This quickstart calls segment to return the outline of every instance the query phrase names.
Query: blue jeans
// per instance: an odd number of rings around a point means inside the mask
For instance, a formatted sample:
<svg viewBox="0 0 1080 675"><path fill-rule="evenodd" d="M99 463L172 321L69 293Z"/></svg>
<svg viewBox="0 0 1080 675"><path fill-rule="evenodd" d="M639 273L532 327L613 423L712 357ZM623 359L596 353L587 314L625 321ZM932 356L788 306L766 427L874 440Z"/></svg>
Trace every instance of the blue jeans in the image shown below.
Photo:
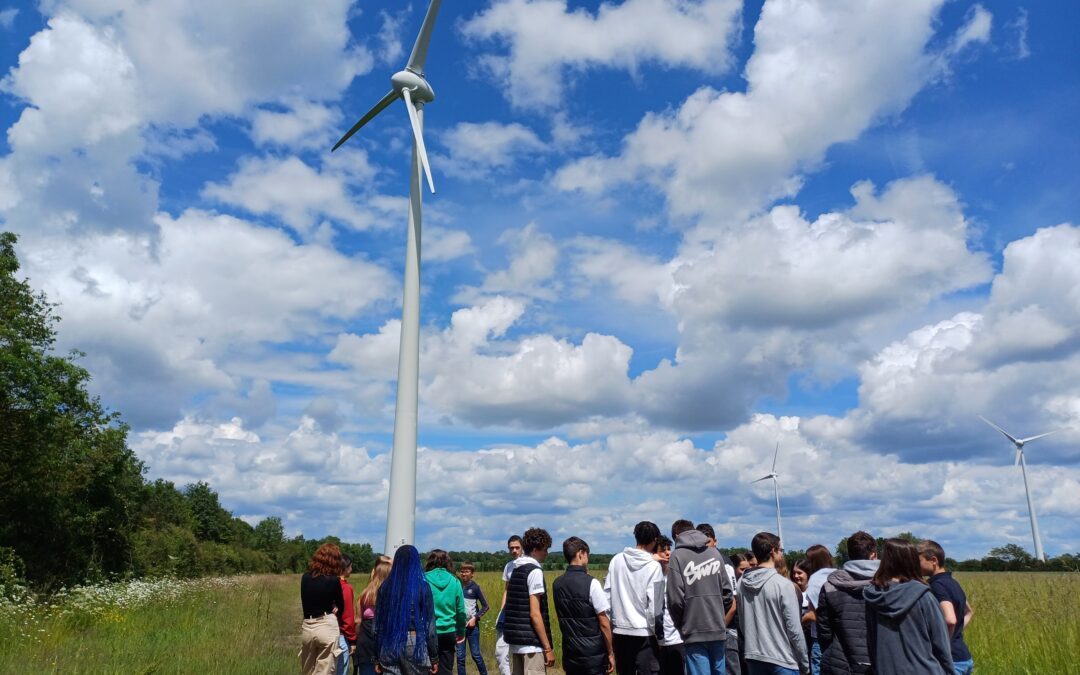
<svg viewBox="0 0 1080 675"><path fill-rule="evenodd" d="M820 675L821 668L820 664L822 655L821 648L816 638L811 638L810 652L809 655L811 675Z"/></svg>
<svg viewBox="0 0 1080 675"><path fill-rule="evenodd" d="M798 669L793 669L765 662L747 659L749 675L799 675Z"/></svg>
<svg viewBox="0 0 1080 675"><path fill-rule="evenodd" d="M685 665L687 675L725 675L725 651L726 645L725 641L711 641L707 642L689 643L684 645L685 655Z"/></svg>
<svg viewBox="0 0 1080 675"><path fill-rule="evenodd" d="M349 646L344 636L339 634L339 647L343 650L337 661L337 675L348 675L349 671Z"/></svg>
<svg viewBox="0 0 1080 675"><path fill-rule="evenodd" d="M472 657L475 664L480 675L487 675L486 666L480 650L480 634L479 625L466 629L465 641L457 644L457 665L458 675L466 675L466 647L471 651Z"/></svg>
<svg viewBox="0 0 1080 675"><path fill-rule="evenodd" d="M965 661L954 661L954 670L956 675L972 675L974 671L973 664L973 659L969 659Z"/></svg>

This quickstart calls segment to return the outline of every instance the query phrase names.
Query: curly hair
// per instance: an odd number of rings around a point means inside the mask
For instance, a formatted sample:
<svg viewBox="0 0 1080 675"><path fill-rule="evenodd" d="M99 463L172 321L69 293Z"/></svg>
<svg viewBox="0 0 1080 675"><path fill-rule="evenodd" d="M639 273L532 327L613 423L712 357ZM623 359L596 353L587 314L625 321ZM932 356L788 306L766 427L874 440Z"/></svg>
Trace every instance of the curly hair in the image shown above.
<svg viewBox="0 0 1080 675"><path fill-rule="evenodd" d="M531 528L525 531L522 541L524 551L527 556L538 550L546 550L550 548L552 544L552 539L549 533L545 530L541 528Z"/></svg>
<svg viewBox="0 0 1080 675"><path fill-rule="evenodd" d="M434 549L428 553L425 567L425 571L431 571L438 568L442 568L454 573L454 568L453 563L449 553L441 549Z"/></svg>
<svg viewBox="0 0 1080 675"><path fill-rule="evenodd" d="M337 577L341 573L342 567L342 554L339 547L332 543L325 543L317 549L317 550L310 561L307 570L312 577L329 576Z"/></svg>

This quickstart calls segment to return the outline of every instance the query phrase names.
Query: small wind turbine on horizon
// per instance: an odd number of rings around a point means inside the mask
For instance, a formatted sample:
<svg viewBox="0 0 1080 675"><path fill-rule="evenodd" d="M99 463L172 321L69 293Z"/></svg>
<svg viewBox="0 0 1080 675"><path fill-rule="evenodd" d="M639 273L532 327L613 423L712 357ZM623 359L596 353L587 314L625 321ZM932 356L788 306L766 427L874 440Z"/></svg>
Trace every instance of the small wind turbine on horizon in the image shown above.
<svg viewBox="0 0 1080 675"><path fill-rule="evenodd" d="M776 466L780 442L778 439L776 446L770 474L751 482L755 483L767 480L771 478L773 482L776 510L777 534L781 542L782 547L784 544L784 540L781 521L781 513L778 486L778 475L776 472Z"/></svg>
<svg viewBox="0 0 1080 675"><path fill-rule="evenodd" d="M1016 452L1014 466L1018 464L1021 466L1035 550L1036 558L1045 562L1046 558L1043 549L1039 530L1026 475L1026 462L1024 448L1027 443L1039 439L1056 432L1052 431L1021 439L1016 438L980 414L980 419L1003 435L1014 445Z"/></svg>
<svg viewBox="0 0 1080 675"><path fill-rule="evenodd" d="M426 177L430 191L435 192L423 135L423 109L436 98L424 72L428 49L441 0L431 0L405 69L391 76L392 89L332 147L332 153L389 105L399 99L404 100L412 130L413 142L409 189L410 194L397 389L387 517L385 554L392 555L400 545L414 543L415 527L418 396L420 279L421 210L422 178Z"/></svg>

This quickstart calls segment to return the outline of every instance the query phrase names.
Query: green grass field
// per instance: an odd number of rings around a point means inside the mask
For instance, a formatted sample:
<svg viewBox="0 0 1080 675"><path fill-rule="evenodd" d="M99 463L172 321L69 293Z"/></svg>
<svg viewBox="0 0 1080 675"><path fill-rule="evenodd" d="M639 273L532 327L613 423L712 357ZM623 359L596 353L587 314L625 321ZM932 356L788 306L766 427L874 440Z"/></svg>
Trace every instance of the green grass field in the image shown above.
<svg viewBox="0 0 1080 675"><path fill-rule="evenodd" d="M92 589L58 598L48 604L0 604L0 673L297 673L300 617L297 576L259 576L192 582L155 582ZM967 634L979 674L1080 674L1080 574L969 573L956 575L967 590L976 614ZM497 573L480 573L477 579L494 608L492 618L482 623L482 647L491 671L495 637L493 617L501 598L501 582ZM556 645L561 641L554 625Z"/></svg>

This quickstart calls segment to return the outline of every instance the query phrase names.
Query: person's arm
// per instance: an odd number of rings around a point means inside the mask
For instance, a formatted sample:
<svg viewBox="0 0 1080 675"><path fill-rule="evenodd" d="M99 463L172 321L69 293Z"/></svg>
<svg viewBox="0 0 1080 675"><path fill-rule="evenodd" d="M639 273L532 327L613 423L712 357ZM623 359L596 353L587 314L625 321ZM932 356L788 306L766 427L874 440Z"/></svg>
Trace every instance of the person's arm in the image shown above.
<svg viewBox="0 0 1080 675"><path fill-rule="evenodd" d="M932 651L935 658L946 673L954 673L950 641L951 633L941 612L931 609L933 602L928 598L932 597L928 594L922 598L926 600L924 614L927 618ZM946 604L942 601L941 605Z"/></svg>
<svg viewBox="0 0 1080 675"><path fill-rule="evenodd" d="M964 604L966 604L964 620L964 627L966 628L970 622L973 616L973 609L969 602Z"/></svg>
<svg viewBox="0 0 1080 675"><path fill-rule="evenodd" d="M530 594L529 598L530 616L531 624L537 635L542 647L545 664L548 667L554 667L554 653L548 638L539 603L539 595L535 594Z"/></svg>
<svg viewBox="0 0 1080 675"><path fill-rule="evenodd" d="M737 599L733 595L731 607L727 611L725 615L725 625L730 627L735 617L736 612L737 608Z"/></svg>
<svg viewBox="0 0 1080 675"><path fill-rule="evenodd" d="M610 620L606 612L600 612L597 614L601 632L603 636L608 658L608 664L606 672L611 674L615 669L615 658L613 648L613 640Z"/></svg>
<svg viewBox="0 0 1080 675"><path fill-rule="evenodd" d="M343 616L346 607L343 589L343 587L340 581L337 577L334 577L335 585L336 587L334 596L335 612L338 616Z"/></svg>
<svg viewBox="0 0 1080 675"><path fill-rule="evenodd" d="M436 622L433 597L429 584L423 583L422 593L426 594L427 605L429 609L427 613L427 650L429 659L431 663L431 673L438 673L438 642Z"/></svg>
<svg viewBox="0 0 1080 675"><path fill-rule="evenodd" d="M809 673L810 667L807 647L800 620L800 604L793 584L784 583L781 589L781 605L783 617L784 628L793 651L801 673Z"/></svg>
<svg viewBox="0 0 1080 675"><path fill-rule="evenodd" d="M823 653L828 648L833 640L833 629L832 624L833 616L833 612L826 589L823 587L818 596L818 607L816 611L817 631L817 639Z"/></svg>
<svg viewBox="0 0 1080 675"><path fill-rule="evenodd" d="M947 633L950 637L954 634L958 621L954 606L952 602L947 600L941 600L939 604L946 628Z"/></svg>
<svg viewBox="0 0 1080 675"><path fill-rule="evenodd" d="M465 637L466 621L466 616L464 604L464 597L463 590L460 584L457 584L457 591L455 597L455 620L457 632L457 642L463 641Z"/></svg>
<svg viewBox="0 0 1080 675"><path fill-rule="evenodd" d="M475 617L477 622L489 611L490 607L482 590L478 584L476 584L477 597L476 601L477 601Z"/></svg>

